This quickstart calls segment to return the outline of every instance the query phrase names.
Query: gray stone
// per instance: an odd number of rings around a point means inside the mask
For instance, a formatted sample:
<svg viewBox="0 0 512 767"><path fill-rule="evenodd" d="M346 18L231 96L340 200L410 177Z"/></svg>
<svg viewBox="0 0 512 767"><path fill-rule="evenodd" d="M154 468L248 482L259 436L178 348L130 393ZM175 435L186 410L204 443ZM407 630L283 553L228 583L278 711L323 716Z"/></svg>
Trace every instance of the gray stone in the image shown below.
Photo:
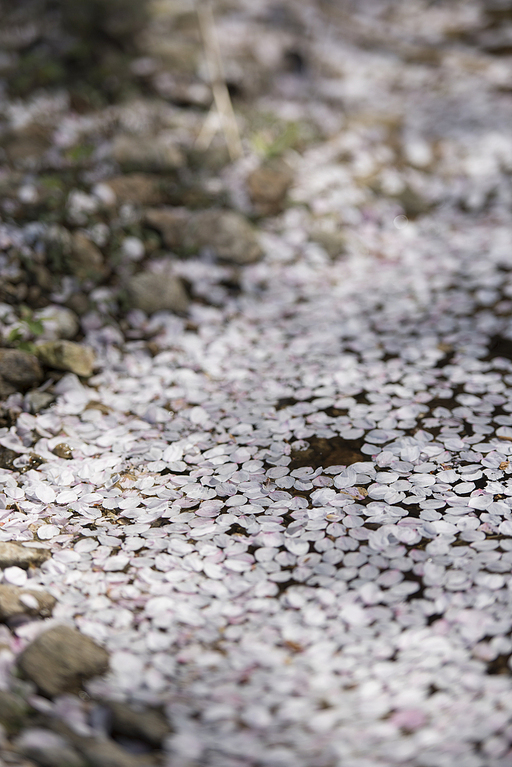
<svg viewBox="0 0 512 767"><path fill-rule="evenodd" d="M0 621L5 621L14 616L25 614L26 615L45 617L49 617L52 613L53 608L56 602L55 598L47 592L28 589L16 586L4 584L0 584Z"/></svg>
<svg viewBox="0 0 512 767"><path fill-rule="evenodd" d="M171 249L187 254L191 254L205 248L211 249L218 258L240 265L252 263L260 259L263 254L254 228L245 217L235 211L208 210L191 213L183 208L163 208L146 211L146 222L161 232L165 245Z"/></svg>
<svg viewBox="0 0 512 767"><path fill-rule="evenodd" d="M133 42L133 38L140 34L147 20L147 3L143 0L76 0L71 5L65 0L59 0L58 5L61 10L63 26L66 32L79 35L82 40L87 43L98 43L98 37L101 33L123 45L129 42Z"/></svg>
<svg viewBox="0 0 512 767"><path fill-rule="evenodd" d="M102 280L108 275L108 270L105 265L102 253L99 249L86 235L81 232L77 232L72 235L71 254L69 259L70 271L81 281L89 279L97 283Z"/></svg>
<svg viewBox="0 0 512 767"><path fill-rule="evenodd" d="M19 696L11 692L0 690L0 723L6 730L8 734L18 731L23 724L29 711L29 707L25 701Z"/></svg>
<svg viewBox="0 0 512 767"><path fill-rule="evenodd" d="M330 258L334 259L346 252L347 243L345 235L342 232L330 231L320 229L311 233L311 239L319 244L326 252Z"/></svg>
<svg viewBox="0 0 512 767"><path fill-rule="evenodd" d="M0 349L0 378L9 385L13 387L18 391L25 391L30 388L37 386L42 380L43 374L40 364L35 356L27 352L14 349Z"/></svg>
<svg viewBox="0 0 512 767"><path fill-rule="evenodd" d="M258 241L255 229L243 215L233 211L216 211L204 211L195 215L194 220L189 227L188 236L195 236L200 248L210 247L220 259L240 265L253 263L261 258L262 250Z"/></svg>
<svg viewBox="0 0 512 767"><path fill-rule="evenodd" d="M55 396L49 392L36 390L29 391L25 396L24 400L30 413L35 414L39 413L51 404L55 400Z"/></svg>
<svg viewBox="0 0 512 767"><path fill-rule="evenodd" d="M275 215L283 210L286 194L293 178L292 169L280 158L273 158L251 172L247 180L249 195L256 211L261 215Z"/></svg>
<svg viewBox="0 0 512 767"><path fill-rule="evenodd" d="M71 256L73 245L72 235L67 228L57 224L53 224L44 232L43 241L47 263L51 270L59 272L67 270Z"/></svg>
<svg viewBox="0 0 512 767"><path fill-rule="evenodd" d="M0 376L0 400L4 400L12 394L16 393L16 387L13 386L6 381Z"/></svg>
<svg viewBox="0 0 512 767"><path fill-rule="evenodd" d="M115 734L139 739L144 741L156 748L160 747L163 741L170 731L170 727L164 715L158 711L154 710L136 710L121 702L109 702L108 707L112 715L112 730Z"/></svg>
<svg viewBox="0 0 512 767"><path fill-rule="evenodd" d="M127 285L128 300L132 308L137 308L149 314L159 311L165 310L182 313L187 310L189 302L184 286L179 278L171 273L159 274L147 271L143 271L130 278Z"/></svg>
<svg viewBox="0 0 512 767"><path fill-rule="evenodd" d="M42 363L50 367L71 372L82 377L88 377L93 374L95 360L93 348L65 340L60 340L41 344L36 347L36 352Z"/></svg>
<svg viewBox="0 0 512 767"><path fill-rule="evenodd" d="M65 339L70 340L76 336L79 330L79 323L75 313L71 309L56 305L50 305L35 313L34 319L41 321L44 329L43 338L49 340Z"/></svg>
<svg viewBox="0 0 512 767"><path fill-rule="evenodd" d="M89 297L84 293L80 292L76 292L71 295L67 301L66 304L73 312L76 315L81 316L88 312L90 307Z"/></svg>
<svg viewBox="0 0 512 767"><path fill-rule="evenodd" d="M47 126L41 125L36 121L30 123L23 128L18 129L4 139L5 151L10 162L21 168L28 168L35 161L39 160L46 152L51 145L51 134Z"/></svg>
<svg viewBox="0 0 512 767"><path fill-rule="evenodd" d="M108 667L108 653L91 639L81 634L76 630L61 624L41 634L18 657L18 667L22 674L37 685L38 689L44 694L50 697L66 692L75 692L79 690L84 680L104 673Z"/></svg>
<svg viewBox="0 0 512 767"><path fill-rule="evenodd" d="M51 557L49 549L26 546L16 542L0 542L0 568L4 569L5 567L16 566L27 570L31 566L39 567L44 562Z"/></svg>
<svg viewBox="0 0 512 767"><path fill-rule="evenodd" d="M86 761L67 740L60 735L44 728L35 727L25 730L14 742L15 750L22 755L34 760L41 767L85 767Z"/></svg>
<svg viewBox="0 0 512 767"><path fill-rule="evenodd" d="M138 173L131 173L125 175L113 177L104 182L113 192L118 203L131 203L138 206L155 205L163 201L163 198L160 179L148 174Z"/></svg>
<svg viewBox="0 0 512 767"><path fill-rule="evenodd" d="M114 141L112 152L113 157L123 169L130 171L161 172L166 172L174 170L184 164L185 159L171 134L162 134L155 136L141 136L119 135Z"/></svg>
<svg viewBox="0 0 512 767"><path fill-rule="evenodd" d="M41 264L35 263L30 266L30 270L38 287L43 291L47 293L55 289L55 281L49 269Z"/></svg>
<svg viewBox="0 0 512 767"><path fill-rule="evenodd" d="M7 448L0 446L0 468L10 470L15 470L14 461L20 457L20 454ZM0 391L1 393L1 386Z"/></svg>
<svg viewBox="0 0 512 767"><path fill-rule="evenodd" d="M150 226L158 230L162 235L165 245L172 250L182 250L191 216L190 212L181 207L171 208L167 207L158 209L150 209L146 211L145 218L146 223Z"/></svg>
<svg viewBox="0 0 512 767"><path fill-rule="evenodd" d="M406 216L412 219L429 212L433 206L431 202L422 197L417 191L407 185L402 192L396 197L402 207Z"/></svg>
<svg viewBox="0 0 512 767"><path fill-rule="evenodd" d="M76 749L83 755L87 761L88 767L143 767L140 758L131 754L116 743L111 740L96 738L76 738L74 742Z"/></svg>

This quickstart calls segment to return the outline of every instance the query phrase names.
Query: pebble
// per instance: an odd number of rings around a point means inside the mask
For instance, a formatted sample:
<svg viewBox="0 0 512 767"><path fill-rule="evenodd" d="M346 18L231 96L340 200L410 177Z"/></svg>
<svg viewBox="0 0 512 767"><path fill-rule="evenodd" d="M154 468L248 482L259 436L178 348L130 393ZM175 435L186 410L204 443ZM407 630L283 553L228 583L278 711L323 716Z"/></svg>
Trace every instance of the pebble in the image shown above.
<svg viewBox="0 0 512 767"><path fill-rule="evenodd" d="M96 283L101 281L108 275L108 269L105 264L102 253L96 245L83 233L79 231L72 234L71 253L69 261L72 274L80 281L91 280Z"/></svg>
<svg viewBox="0 0 512 767"><path fill-rule="evenodd" d="M8 734L18 731L25 721L29 711L29 707L22 697L14 693L3 690L0 690L0 723L6 730Z"/></svg>
<svg viewBox="0 0 512 767"><path fill-rule="evenodd" d="M432 203L410 186L405 186L404 190L397 195L397 199L402 207L407 218L413 219L428 212L432 207Z"/></svg>
<svg viewBox="0 0 512 767"><path fill-rule="evenodd" d="M43 364L61 370L68 371L82 377L90 377L94 371L95 357L93 348L65 340L60 340L41 344L36 347L36 353Z"/></svg>
<svg viewBox="0 0 512 767"><path fill-rule="evenodd" d="M140 173L132 173L110 178L104 182L104 186L112 192L115 196L115 200L120 204L127 203L131 203L138 206L157 205L163 201L163 196L161 188L161 180L156 176Z"/></svg>
<svg viewBox="0 0 512 767"><path fill-rule="evenodd" d="M212 210L199 213L195 216L193 224L197 237L198 247L211 248L219 259L239 265L250 264L260 260L263 254L255 229L244 216L234 211L216 211Z"/></svg>
<svg viewBox="0 0 512 767"><path fill-rule="evenodd" d="M318 229L311 233L311 239L319 244L326 252L330 258L334 260L341 255L345 254L347 247L347 237L340 231L329 231Z"/></svg>
<svg viewBox="0 0 512 767"><path fill-rule="evenodd" d="M41 767L87 767L86 761L67 740L60 735L44 728L32 727L23 731L21 735L14 740L14 748L20 754L35 761Z"/></svg>
<svg viewBox="0 0 512 767"><path fill-rule="evenodd" d="M150 226L156 229L162 234L163 240L165 245L172 250L182 250L188 227L191 216L190 212L183 207L172 208L167 207L156 209L149 208L145 213L145 222Z"/></svg>
<svg viewBox="0 0 512 767"><path fill-rule="evenodd" d="M111 40L115 40L120 45L125 45L144 28L147 18L146 3L139 0L125 0L113 3L108 0L97 0L92 4L87 0L78 0L71 9L65 1L58 4L62 14L62 23L68 34L92 35L92 39L96 39L96 36L106 35Z"/></svg>
<svg viewBox="0 0 512 767"><path fill-rule="evenodd" d="M47 391L40 391L36 389L27 392L24 399L25 405L28 410L31 414L36 414L48 407L51 403L55 401L55 396L51 393Z"/></svg>
<svg viewBox="0 0 512 767"><path fill-rule="evenodd" d="M13 387L15 391L24 391L41 383L43 377L43 373L37 357L25 351L13 349L5 349L0 349L0 386L2 381Z"/></svg>
<svg viewBox="0 0 512 767"><path fill-rule="evenodd" d="M88 767L150 767L149 759L145 759L130 753L114 741L105 739L93 738L75 737L73 742L78 751L84 756Z"/></svg>
<svg viewBox="0 0 512 767"><path fill-rule="evenodd" d="M145 135L141 136L119 135L114 140L112 151L113 159L120 165L123 170L130 171L155 172L170 172L184 165L185 157L177 145L172 134L163 133L156 136Z"/></svg>
<svg viewBox="0 0 512 767"><path fill-rule="evenodd" d="M27 615L43 617L45 618L51 615L56 601L54 597L46 592L42 591L27 589L19 586L13 585L0 584L0 620L5 621L17 615L23 614Z"/></svg>
<svg viewBox="0 0 512 767"><path fill-rule="evenodd" d="M146 222L161 232L166 246L186 255L190 255L204 249L211 249L219 259L240 265L252 263L259 260L263 254L259 244L255 229L243 215L234 211L210 210L191 212L183 208L163 208L146 211Z"/></svg>
<svg viewBox="0 0 512 767"><path fill-rule="evenodd" d="M72 451L70 447L66 443L62 442L57 444L53 449L53 453L59 457L68 460L72 459Z"/></svg>
<svg viewBox="0 0 512 767"><path fill-rule="evenodd" d="M112 701L107 704L112 717L112 728L113 732L126 737L136 738L148 743L155 748L161 747L163 741L170 731L169 723L163 714L155 710L136 710L128 706L124 703Z"/></svg>
<svg viewBox="0 0 512 767"><path fill-rule="evenodd" d="M5 568L15 566L22 568L27 569L31 566L38 567L51 557L49 549L27 546L17 542L0 542L0 568Z"/></svg>
<svg viewBox="0 0 512 767"><path fill-rule="evenodd" d="M71 340L76 336L79 330L79 323L75 313L71 309L54 304L50 304L45 308L34 313L34 319L42 322L44 330L42 338L49 340L55 340L62 339Z"/></svg>
<svg viewBox="0 0 512 767"><path fill-rule="evenodd" d="M249 195L256 212L260 215L276 215L282 211L287 192L293 179L292 171L285 161L280 158L272 158L250 173L247 180Z"/></svg>
<svg viewBox="0 0 512 767"><path fill-rule="evenodd" d="M102 674L108 669L108 653L91 639L81 634L76 630L64 625L58 625L39 635L32 643L28 645L18 658L18 667L24 676L35 683L40 691L50 698L65 692L74 692L80 690L83 680Z"/></svg>
<svg viewBox="0 0 512 767"><path fill-rule="evenodd" d="M51 136L47 127L31 122L19 130L5 140L5 149L7 157L10 163L20 168L29 168L34 162L39 160L46 152L51 144Z"/></svg>
<svg viewBox="0 0 512 767"><path fill-rule="evenodd" d="M187 311L189 300L182 282L180 278L167 271L164 275L145 270L130 278L127 285L128 299L131 307L143 311L148 315L158 311L167 310L180 313Z"/></svg>

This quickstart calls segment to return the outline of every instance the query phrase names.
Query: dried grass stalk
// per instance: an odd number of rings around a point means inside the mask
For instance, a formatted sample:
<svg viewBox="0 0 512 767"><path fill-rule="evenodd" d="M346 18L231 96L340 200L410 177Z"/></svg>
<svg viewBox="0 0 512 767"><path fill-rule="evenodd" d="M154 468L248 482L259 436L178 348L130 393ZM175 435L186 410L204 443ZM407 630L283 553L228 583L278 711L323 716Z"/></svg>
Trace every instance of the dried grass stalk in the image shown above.
<svg viewBox="0 0 512 767"><path fill-rule="evenodd" d="M196 7L207 62L210 75L215 106L220 118L220 123L226 142L231 160L236 160L243 154L242 146L235 115L225 79L219 42L216 31L214 18L210 0L199 0ZM199 144L202 144L213 136L212 132L215 122L209 114L198 139Z"/></svg>

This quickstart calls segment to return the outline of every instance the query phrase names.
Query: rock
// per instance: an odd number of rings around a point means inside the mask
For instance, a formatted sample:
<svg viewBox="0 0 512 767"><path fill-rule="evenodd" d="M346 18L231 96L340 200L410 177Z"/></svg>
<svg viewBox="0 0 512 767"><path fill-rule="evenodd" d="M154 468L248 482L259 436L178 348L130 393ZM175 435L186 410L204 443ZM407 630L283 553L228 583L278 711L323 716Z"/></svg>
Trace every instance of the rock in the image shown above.
<svg viewBox="0 0 512 767"><path fill-rule="evenodd" d="M53 272L61 273L68 270L73 247L73 242L71 234L67 228L57 224L48 227L43 236L43 242L47 264Z"/></svg>
<svg viewBox="0 0 512 767"><path fill-rule="evenodd" d="M50 271L42 264L33 263L30 267L30 271L37 287L38 287L43 291L47 293L55 289L55 282Z"/></svg>
<svg viewBox="0 0 512 767"><path fill-rule="evenodd" d="M118 203L131 203L138 206L157 205L163 201L160 179L153 176L141 173L133 173L125 175L114 177L104 182L107 187L114 193Z"/></svg>
<svg viewBox="0 0 512 767"><path fill-rule="evenodd" d="M143 0L78 0L71 5L64 0L59 0L58 5L61 9L63 29L68 33L79 35L83 44L91 44L95 45L106 35L108 39L113 40L124 47L128 44L132 45L135 37L139 35L147 20L147 3Z"/></svg>
<svg viewBox="0 0 512 767"><path fill-rule="evenodd" d="M79 292L74 293L67 299L66 304L71 311L76 315L81 316L85 314L89 311L90 305L89 299L85 293Z"/></svg>
<svg viewBox="0 0 512 767"><path fill-rule="evenodd" d="M218 258L241 265L255 262L261 257L262 252L254 229L245 217L235 211L209 210L191 213L184 208L163 208L146 211L146 222L161 232L166 246L176 251L191 254L205 248L213 250Z"/></svg>
<svg viewBox="0 0 512 767"><path fill-rule="evenodd" d="M10 471L14 471L14 462L20 455L19 453L15 453L14 450L9 450L9 448L2 445L0 445L0 469L7 469ZM0 399L2 396L2 386L0 380ZM1 547L4 544L0 544Z"/></svg>
<svg viewBox="0 0 512 767"><path fill-rule="evenodd" d="M288 165L280 158L272 158L251 173L247 180L249 195L257 213L261 215L275 215L283 210L285 197L293 178L292 172Z"/></svg>
<svg viewBox="0 0 512 767"><path fill-rule="evenodd" d="M413 219L420 215L424 214L430 211L432 207L432 203L424 198L412 188L407 185L402 192L397 196L397 200L403 208L405 215L409 218Z"/></svg>
<svg viewBox="0 0 512 767"><path fill-rule="evenodd" d="M172 250L180 250L183 245L191 215L185 208L178 207L174 208L150 209L146 211L145 218L145 222L160 232L162 235L165 245Z"/></svg>
<svg viewBox="0 0 512 767"><path fill-rule="evenodd" d="M195 169L205 169L213 173L217 173L230 162L229 152L224 140L217 141L214 139L208 148L204 149L195 147L190 148L187 153L190 166ZM211 100L210 94L207 100Z"/></svg>
<svg viewBox="0 0 512 767"><path fill-rule="evenodd" d="M5 690L0 690L0 723L6 730L8 734L18 731L24 723L27 715L29 711L29 707L21 697Z"/></svg>
<svg viewBox="0 0 512 767"><path fill-rule="evenodd" d="M132 308L140 309L149 315L157 311L167 310L177 312L184 312L188 309L189 300L181 280L170 272L160 274L147 271L141 271L129 279L127 287L128 300Z"/></svg>
<svg viewBox="0 0 512 767"><path fill-rule="evenodd" d="M130 171L157 172L168 172L184 165L185 159L182 152L176 144L172 133L162 133L156 136L136 136L122 135L117 137L114 141L112 152L113 157L119 164L123 170Z"/></svg>
<svg viewBox="0 0 512 767"><path fill-rule="evenodd" d="M165 69L153 73L152 81L152 85L160 96L181 106L191 106L206 109L211 105L212 96L210 87L205 83L200 81L195 73L180 73L176 70L172 71Z"/></svg>
<svg viewBox="0 0 512 767"><path fill-rule="evenodd" d="M161 186L163 201L166 205L173 206L182 206L188 209L192 209L196 210L214 207L221 207L228 204L228 195L222 183L217 184L218 179L213 179L213 183L209 185L207 182L202 183L195 180L184 181L181 179L166 177L168 178L162 179Z"/></svg>
<svg viewBox="0 0 512 767"><path fill-rule="evenodd" d="M119 735L139 739L149 744L155 748L161 747L163 741L170 731L170 727L164 715L156 710L144 710L138 711L131 708L125 704L120 702L109 702L108 707L112 716L112 731L114 735Z"/></svg>
<svg viewBox="0 0 512 767"><path fill-rule="evenodd" d="M86 235L81 232L77 232L72 235L71 256L69 261L70 267L70 271L81 281L89 279L98 282L105 278L108 274L108 270L104 263L103 256L100 250Z"/></svg>
<svg viewBox="0 0 512 767"><path fill-rule="evenodd" d="M51 557L49 550L30 546L24 546L23 544L15 542L0 542L0 568L16 566L27 570L30 566L38 567Z"/></svg>
<svg viewBox="0 0 512 767"><path fill-rule="evenodd" d="M49 617L51 614L56 601L54 597L47 592L27 589L22 587L0 584L0 621L5 621L14 616L23 614L32 616Z"/></svg>
<svg viewBox="0 0 512 767"><path fill-rule="evenodd" d="M94 353L91 347L81 345L70 341L61 340L41 344L36 347L36 353L43 364L57 369L71 372L82 377L88 377L92 375L94 367L95 361Z"/></svg>
<svg viewBox="0 0 512 767"><path fill-rule="evenodd" d="M33 122L24 127L17 130L4 142L5 152L10 163L18 167L26 168L30 167L42 157L51 145L51 130L46 126Z"/></svg>
<svg viewBox="0 0 512 767"><path fill-rule="evenodd" d="M21 653L18 659L18 667L25 677L34 682L42 693L50 697L66 692L75 692L80 689L83 680L102 674L108 669L108 653L88 637L84 636L74 629L61 624L41 634Z"/></svg>
<svg viewBox="0 0 512 767"><path fill-rule="evenodd" d="M143 767L144 763L136 756L130 753L112 740L96 738L84 738L74 739L74 743L77 750L86 758L88 767Z"/></svg>
<svg viewBox="0 0 512 767"><path fill-rule="evenodd" d="M51 304L34 314L34 319L41 321L44 329L43 337L49 340L65 339L69 340L75 337L79 330L79 323L75 314L71 309L57 305Z"/></svg>
<svg viewBox="0 0 512 767"><path fill-rule="evenodd" d="M311 238L313 241L318 243L326 252L330 258L334 259L346 252L346 239L343 233L339 232L322 230L318 230L312 233Z"/></svg>
<svg viewBox="0 0 512 767"><path fill-rule="evenodd" d="M51 403L55 401L55 396L49 392L36 390L28 391L24 399L25 405L31 414L36 414L48 407Z"/></svg>
<svg viewBox="0 0 512 767"><path fill-rule="evenodd" d="M24 756L34 760L41 767L85 767L86 763L84 759L68 741L60 735L44 728L35 727L25 730L14 742L14 747L17 752Z"/></svg>
<svg viewBox="0 0 512 767"><path fill-rule="evenodd" d="M53 453L59 457L68 460L72 459L72 451L70 447L65 443L58 443L53 449Z"/></svg>
<svg viewBox="0 0 512 767"><path fill-rule="evenodd" d="M259 244L255 230L245 217L235 211L217 211L213 210L199 213L194 216L193 226L195 233L189 228L188 235L192 237L196 236L200 248L211 248L219 259L240 265L249 264L259 260L262 255L262 250Z"/></svg>
<svg viewBox="0 0 512 767"><path fill-rule="evenodd" d="M37 386L43 380L43 372L37 358L33 355L24 351L13 349L0 349L0 379L8 386L14 387L15 391L25 391L30 388Z"/></svg>
<svg viewBox="0 0 512 767"><path fill-rule="evenodd" d="M16 393L16 388L0 377L0 400L4 400L12 394Z"/></svg>
<svg viewBox="0 0 512 767"><path fill-rule="evenodd" d="M186 96L184 85L187 81L191 84L194 80L201 61L201 47L194 42L183 40L180 35L174 35L152 40L148 49L149 54L161 61L165 70L174 74L172 80L157 78L157 89L163 95L167 93L167 97L178 101L180 93ZM172 86L172 82L182 84L177 93ZM199 89L199 104L204 96L204 87ZM193 104L193 94L191 100Z"/></svg>

